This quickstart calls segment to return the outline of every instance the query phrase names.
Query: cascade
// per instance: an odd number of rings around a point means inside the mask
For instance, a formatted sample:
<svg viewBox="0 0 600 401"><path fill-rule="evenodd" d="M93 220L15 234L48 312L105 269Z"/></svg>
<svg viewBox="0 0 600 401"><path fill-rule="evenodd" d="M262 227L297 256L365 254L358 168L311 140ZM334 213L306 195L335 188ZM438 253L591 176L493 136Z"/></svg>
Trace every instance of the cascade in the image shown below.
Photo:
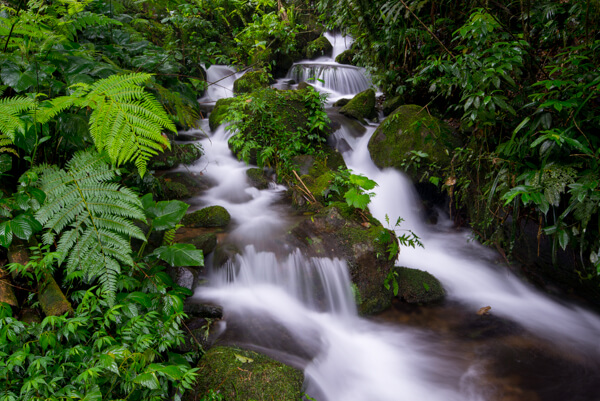
<svg viewBox="0 0 600 401"><path fill-rule="evenodd" d="M192 202L192 209L209 205L222 205L230 211L234 228L228 237L241 248L241 253L220 269L211 272L208 284L196 289L195 298L223 305L225 318L221 323L221 341L247 346L304 370L307 395L319 401L402 401L406 400L475 401L512 399L517 400L595 400L600 392L597 336L600 331L600 318L585 309L559 302L523 283L502 266L498 266L492 252L469 240L469 233L452 229L449 221L427 226L419 213L418 199L408 179L392 169L379 170L371 160L366 146L375 126L357 127L341 119L341 127L331 138L342 153L349 168L374 180L379 184L370 206L372 214L382 222L387 214L392 222L399 216L405 220L399 229L411 229L422 238L425 249L402 248L398 264L426 270L437 276L448 291L449 305L422 312L441 317L439 327L407 323L401 324L357 317L345 261L336 258L308 257L280 240L292 220L281 201L285 188L274 183L267 189L259 190L248 185L245 173L249 167L233 158L226 143L230 135L222 126L201 142L206 154L190 170L202 173L216 184ZM476 340L463 333L448 335L455 319L450 314L475 314L478 308L490 304L502 330L511 330L507 340L493 335L487 340ZM547 358L520 352L522 343L532 344L551 355ZM498 367L516 370L510 382L504 383L499 379ZM352 84L337 82L336 93L357 93ZM210 93L214 102L219 96L231 96L231 89ZM574 369L563 366L552 367L553 362L569 360ZM335 65L331 60L319 60L324 71ZM225 68L215 68L224 77ZM503 394L514 387L520 391ZM203 130L210 131L204 121Z"/></svg>

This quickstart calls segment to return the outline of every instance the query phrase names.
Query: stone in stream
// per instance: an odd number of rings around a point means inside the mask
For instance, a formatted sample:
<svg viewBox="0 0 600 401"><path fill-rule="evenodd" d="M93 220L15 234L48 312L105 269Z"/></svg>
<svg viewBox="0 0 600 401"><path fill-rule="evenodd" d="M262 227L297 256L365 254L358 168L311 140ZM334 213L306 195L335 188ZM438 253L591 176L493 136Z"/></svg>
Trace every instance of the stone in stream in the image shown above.
<svg viewBox="0 0 600 401"><path fill-rule="evenodd" d="M423 270L402 267L395 268L397 273L398 293L398 297L408 303L415 304L426 304L439 302L444 299L445 291L438 279L429 273Z"/></svg>
<svg viewBox="0 0 600 401"><path fill-rule="evenodd" d="M202 149L194 144L181 144L172 143L171 149L158 154L151 159L148 164L148 169L157 170L169 170L181 164L187 165L192 163L199 159L202 155Z"/></svg>
<svg viewBox="0 0 600 401"><path fill-rule="evenodd" d="M222 123L225 118L227 114L229 109L229 105L236 99L232 97L230 98L223 98L218 100L209 116L209 126L211 131L215 131L218 126Z"/></svg>
<svg viewBox="0 0 600 401"><path fill-rule="evenodd" d="M246 73L241 77L234 81L233 90L235 94L240 94L249 93L254 91L258 89L265 88L269 86L271 82L271 78L267 72L263 70L259 70L257 71L251 71Z"/></svg>
<svg viewBox="0 0 600 401"><path fill-rule="evenodd" d="M185 227L197 228L200 227L225 227L229 224L231 217L228 211L223 206L210 206L185 215L182 221Z"/></svg>
<svg viewBox="0 0 600 401"><path fill-rule="evenodd" d="M305 55L307 59L312 59L317 58L323 56L331 56L333 49L333 47L329 40L323 36L322 36L308 43L306 48Z"/></svg>
<svg viewBox="0 0 600 401"><path fill-rule="evenodd" d="M376 117L377 115L375 108L375 92L372 88L362 92L361 92L340 109L340 113L358 120L362 123L366 124L365 118L372 119Z"/></svg>

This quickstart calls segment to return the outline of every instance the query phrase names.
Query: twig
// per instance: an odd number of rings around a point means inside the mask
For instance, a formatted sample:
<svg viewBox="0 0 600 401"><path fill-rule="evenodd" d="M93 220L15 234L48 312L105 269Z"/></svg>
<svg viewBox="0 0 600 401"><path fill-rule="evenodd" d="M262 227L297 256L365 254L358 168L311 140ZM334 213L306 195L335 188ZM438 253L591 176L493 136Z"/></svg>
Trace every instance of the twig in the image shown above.
<svg viewBox="0 0 600 401"><path fill-rule="evenodd" d="M303 188L299 188L311 199L308 199L311 204L316 203L317 203L317 201L311 191L307 188L305 184L299 176L297 172L294 170L292 170L294 174L297 179L302 185Z"/></svg>

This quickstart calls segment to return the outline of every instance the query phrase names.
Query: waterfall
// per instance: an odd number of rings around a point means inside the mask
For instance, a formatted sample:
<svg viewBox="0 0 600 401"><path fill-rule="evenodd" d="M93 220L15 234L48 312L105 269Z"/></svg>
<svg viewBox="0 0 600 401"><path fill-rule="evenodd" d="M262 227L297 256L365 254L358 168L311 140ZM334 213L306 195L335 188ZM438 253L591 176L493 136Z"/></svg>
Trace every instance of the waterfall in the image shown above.
<svg viewBox="0 0 600 401"><path fill-rule="evenodd" d="M281 201L286 188L273 184L267 189L259 190L248 185L245 173L248 167L234 158L227 146L228 133L222 126L201 142L206 154L190 170L202 173L216 184L192 202L192 209L215 204L223 206L231 212L233 227L228 239L238 245L240 252L222 267L213 269L208 284L198 288L194 296L199 300L217 303L224 308L221 340L255 349L304 370L306 394L319 401L409 401L420 400L437 401L532 400L557 401L565 399L587 401L597 400L600 393L597 337L600 332L600 318L585 309L557 301L522 282L497 262L494 253L470 240L468 231L455 231L447 220L432 226L425 224L420 214L419 201L409 180L397 170L376 168L368 154L367 143L376 126L361 127L337 117L343 123L331 139L341 151L348 166L357 173L364 174L379 183L369 209L379 221L395 221L398 216L405 219L400 229L411 229L422 238L425 249L402 248L398 261L399 265L426 270L438 277L448 292L448 304L403 315L403 321L441 315L439 327L408 323L394 324L377 319L365 319L357 316L345 261L337 258L309 257L286 244L283 238L293 218ZM476 317L477 308L491 305L492 317L499 316L498 324L509 335L473 340L449 314ZM335 88L340 93L354 93L359 90L340 80ZM210 96L231 96L229 88ZM320 68L325 72L332 60L324 60ZM452 334L453 326L459 325L458 333Z"/></svg>

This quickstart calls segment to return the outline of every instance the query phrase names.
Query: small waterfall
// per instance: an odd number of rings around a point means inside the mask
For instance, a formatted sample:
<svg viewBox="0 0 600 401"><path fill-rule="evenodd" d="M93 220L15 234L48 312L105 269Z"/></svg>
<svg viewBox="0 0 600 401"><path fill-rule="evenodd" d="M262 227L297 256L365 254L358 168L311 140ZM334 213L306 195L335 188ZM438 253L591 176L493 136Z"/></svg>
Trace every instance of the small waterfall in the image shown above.
<svg viewBox="0 0 600 401"><path fill-rule="evenodd" d="M294 64L287 76L287 78L295 80L297 82L308 82L315 87L326 90L335 96L355 94L368 89L373 85L365 74L364 69L348 65L344 65L321 62L315 62L305 61Z"/></svg>
<svg viewBox="0 0 600 401"><path fill-rule="evenodd" d="M322 35L329 40L333 47L332 56L330 57L334 60L340 54L344 51L350 48L354 41L352 37L348 36L344 36L328 31Z"/></svg>
<svg viewBox="0 0 600 401"><path fill-rule="evenodd" d="M234 69L230 67L222 65L211 65L206 71L207 75L206 79L210 86L207 89L204 96L198 101L201 103L213 103L222 98L233 97L233 82L244 74L242 72L238 72Z"/></svg>

